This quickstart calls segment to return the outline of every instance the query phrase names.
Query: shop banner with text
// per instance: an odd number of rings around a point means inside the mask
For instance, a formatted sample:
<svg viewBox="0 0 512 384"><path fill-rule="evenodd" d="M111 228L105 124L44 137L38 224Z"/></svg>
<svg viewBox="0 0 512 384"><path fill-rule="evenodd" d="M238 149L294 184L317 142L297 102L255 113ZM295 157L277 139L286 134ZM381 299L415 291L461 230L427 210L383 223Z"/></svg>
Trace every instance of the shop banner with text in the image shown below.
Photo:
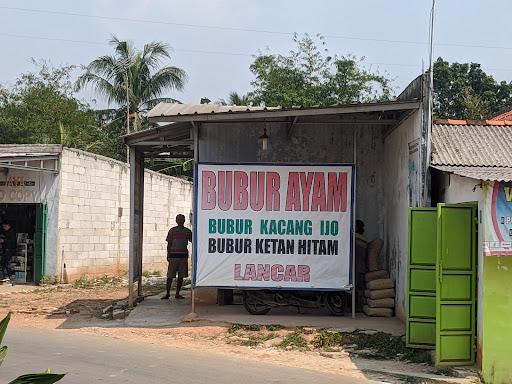
<svg viewBox="0 0 512 384"><path fill-rule="evenodd" d="M351 246L353 165L282 165L260 164L217 164L203 163L197 165L196 180L196 231L194 251L195 259L194 286L310 289L350 289Z"/></svg>
<svg viewBox="0 0 512 384"><path fill-rule="evenodd" d="M512 256L512 183L508 182L494 182L484 187L485 199L485 213L484 217L485 223L484 244L484 254L487 256Z"/></svg>

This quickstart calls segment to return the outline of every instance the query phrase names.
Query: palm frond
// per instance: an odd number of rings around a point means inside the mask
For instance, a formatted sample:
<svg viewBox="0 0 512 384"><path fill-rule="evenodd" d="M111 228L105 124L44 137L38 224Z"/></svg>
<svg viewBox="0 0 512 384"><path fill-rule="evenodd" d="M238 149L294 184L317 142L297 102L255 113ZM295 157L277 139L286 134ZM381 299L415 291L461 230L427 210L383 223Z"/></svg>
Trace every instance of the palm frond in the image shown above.
<svg viewBox="0 0 512 384"><path fill-rule="evenodd" d="M170 54L171 48L167 44L160 42L150 42L152 43L145 44L143 50L142 55L142 59L146 64L150 68L155 68L160 61L165 58L170 58Z"/></svg>
<svg viewBox="0 0 512 384"><path fill-rule="evenodd" d="M86 85L91 84L96 92L101 95L107 98L107 102L110 104L112 102L122 103L125 99L125 89L123 89L122 84L111 83L110 81L94 73L87 72L78 77L76 84L78 89L83 89Z"/></svg>
<svg viewBox="0 0 512 384"><path fill-rule="evenodd" d="M145 87L144 92L141 96L141 101L150 100L161 96L166 89L182 90L187 78L186 72L180 68L176 67L164 67L152 76L148 81Z"/></svg>

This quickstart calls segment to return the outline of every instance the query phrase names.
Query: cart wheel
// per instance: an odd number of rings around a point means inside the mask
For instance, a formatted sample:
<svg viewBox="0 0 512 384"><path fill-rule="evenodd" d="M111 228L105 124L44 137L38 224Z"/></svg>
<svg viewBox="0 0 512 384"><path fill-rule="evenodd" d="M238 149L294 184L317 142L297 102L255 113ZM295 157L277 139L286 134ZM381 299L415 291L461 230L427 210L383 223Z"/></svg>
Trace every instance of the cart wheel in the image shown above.
<svg viewBox="0 0 512 384"><path fill-rule="evenodd" d="M345 311L345 301L343 293L337 292L332 292L327 294L326 299L326 305L332 315L337 316L343 316Z"/></svg>
<svg viewBox="0 0 512 384"><path fill-rule="evenodd" d="M264 304L259 300L251 293L247 291L243 293L243 304L245 308L250 314L255 315L265 315L270 311L271 307L270 305Z"/></svg>

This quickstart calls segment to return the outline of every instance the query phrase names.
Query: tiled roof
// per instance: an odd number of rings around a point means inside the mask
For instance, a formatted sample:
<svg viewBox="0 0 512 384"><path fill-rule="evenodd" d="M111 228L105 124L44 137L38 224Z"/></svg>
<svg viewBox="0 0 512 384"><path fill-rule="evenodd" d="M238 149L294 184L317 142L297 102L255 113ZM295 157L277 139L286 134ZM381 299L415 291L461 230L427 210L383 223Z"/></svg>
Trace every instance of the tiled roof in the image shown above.
<svg viewBox="0 0 512 384"><path fill-rule="evenodd" d="M481 124L448 124L438 120L433 126L432 135L432 152L431 165L438 165L467 166L488 167L512 167L512 125Z"/></svg>
<svg viewBox="0 0 512 384"><path fill-rule="evenodd" d="M491 119L491 121L509 120L512 120L512 110L510 111L509 111L502 113L499 115Z"/></svg>

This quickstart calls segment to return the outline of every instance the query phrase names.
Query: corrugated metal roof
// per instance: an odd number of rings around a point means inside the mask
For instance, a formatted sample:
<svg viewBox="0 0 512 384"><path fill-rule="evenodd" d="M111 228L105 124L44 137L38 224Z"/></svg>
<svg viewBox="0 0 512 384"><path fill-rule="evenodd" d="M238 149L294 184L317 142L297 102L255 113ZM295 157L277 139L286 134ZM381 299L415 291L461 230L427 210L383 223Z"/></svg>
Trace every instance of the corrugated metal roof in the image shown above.
<svg viewBox="0 0 512 384"><path fill-rule="evenodd" d="M477 125L462 125L434 124L432 132L432 154L431 165L438 165L466 166L487 167L512 167L512 126L504 125L489 125L485 124Z"/></svg>
<svg viewBox="0 0 512 384"><path fill-rule="evenodd" d="M471 167L443 166L437 166L433 165L432 167L439 170L479 180L490 181L512 181L512 167Z"/></svg>
<svg viewBox="0 0 512 384"><path fill-rule="evenodd" d="M394 101L363 103L339 104L328 106L316 106L306 107L302 106L284 107L237 106L228 106L216 104L205 104L195 105L172 103L160 103L148 112L148 118L154 122L191 121L197 118L206 118L217 117L224 118L224 115L229 115L232 119L233 115L249 115L254 116L260 113L287 114L290 116L299 114L304 115L336 114L352 112L363 112L397 110L407 110L419 108L419 101L415 100L403 101L396 100Z"/></svg>
<svg viewBox="0 0 512 384"><path fill-rule="evenodd" d="M29 161L31 157L38 157L36 158L43 157L54 157L57 155L54 153L22 153L18 152L12 153L2 153L4 152L0 153L0 159L7 158L25 158Z"/></svg>
<svg viewBox="0 0 512 384"><path fill-rule="evenodd" d="M20 154L31 154L29 155L38 154L61 154L63 146L59 144L0 144L0 155L3 155L7 153L19 155Z"/></svg>
<svg viewBox="0 0 512 384"><path fill-rule="evenodd" d="M148 112L148 117L167 116L193 115L202 114L234 113L237 112L248 112L259 111L276 110L283 109L280 107L271 107L249 106L229 106L217 104L201 104L197 105L173 103L165 103L161 102Z"/></svg>

